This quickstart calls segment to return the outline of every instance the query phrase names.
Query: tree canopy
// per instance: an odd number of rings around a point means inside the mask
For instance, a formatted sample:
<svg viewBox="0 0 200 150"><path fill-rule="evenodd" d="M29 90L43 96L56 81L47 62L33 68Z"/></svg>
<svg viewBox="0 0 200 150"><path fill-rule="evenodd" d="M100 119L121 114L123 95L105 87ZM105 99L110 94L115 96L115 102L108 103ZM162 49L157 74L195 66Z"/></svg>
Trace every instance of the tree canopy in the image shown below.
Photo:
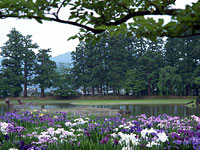
<svg viewBox="0 0 200 150"><path fill-rule="evenodd" d="M35 84L39 84L40 89L41 87L41 93L40 95L43 99L45 96L45 88L49 88L53 86L54 79L56 74L55 72L56 64L54 61L50 60L51 55L48 54L52 51L49 49L40 49L37 55L36 56L36 62L34 70L35 71L35 75L34 82Z"/></svg>
<svg viewBox="0 0 200 150"><path fill-rule="evenodd" d="M5 86L7 89L7 95L11 95L16 97L19 96L19 95L22 90L21 84L23 84L23 75L22 70L23 70L21 66L23 53L26 48L25 46L24 48L25 43L24 41L25 37L19 32L14 29L12 29L8 35L7 35L9 39L4 45L5 46L1 47L2 51L1 54L4 58L2 61L2 68L3 76L2 81Z"/></svg>
<svg viewBox="0 0 200 150"><path fill-rule="evenodd" d="M199 48L200 41L199 36L186 37L182 38L168 38L164 40L161 38L155 41L144 38L138 38L134 36L129 36L120 34L119 36L112 37L108 35L102 35L103 38L94 44L83 42L79 44L75 51L72 52L72 62L73 66L71 70L71 74L74 78L76 87L82 89L82 94L86 95L90 94L95 95L137 95L135 96L147 95L198 95L200 88L200 69Z"/></svg>
<svg viewBox="0 0 200 150"><path fill-rule="evenodd" d="M190 5L186 5L185 9L178 9L174 7L176 0L107 0L33 0L0 0L0 19L11 18L9 17L19 18L34 19L41 23L44 20L57 22L61 23L68 24L80 27L80 32L72 38L77 38L84 39L90 38L90 37L108 30L112 31L112 34L127 33L131 35L136 33L136 36L144 36L149 38L154 39L158 36L179 37L189 36L199 34L200 24L200 13L199 9L200 5L200 1L195 2ZM168 23L164 22L164 16L170 16L172 20ZM66 16L61 16L61 12L65 12ZM151 18L156 15L159 18Z"/></svg>
<svg viewBox="0 0 200 150"><path fill-rule="evenodd" d="M8 39L0 49L2 50L0 54L3 58L2 63L0 66L0 97L9 96L13 96L18 97L24 89L24 97L28 97L28 88L33 88L30 87L33 83L41 88L41 97L44 97L44 90L47 88L52 86L55 74L55 70L56 66L55 62L50 60L50 54L49 56L50 49L40 49L36 56L35 52L32 50L39 48L37 44L32 42L31 35L24 36L20 32L13 28L8 35L7 34ZM24 85L23 87L22 89L22 85Z"/></svg>

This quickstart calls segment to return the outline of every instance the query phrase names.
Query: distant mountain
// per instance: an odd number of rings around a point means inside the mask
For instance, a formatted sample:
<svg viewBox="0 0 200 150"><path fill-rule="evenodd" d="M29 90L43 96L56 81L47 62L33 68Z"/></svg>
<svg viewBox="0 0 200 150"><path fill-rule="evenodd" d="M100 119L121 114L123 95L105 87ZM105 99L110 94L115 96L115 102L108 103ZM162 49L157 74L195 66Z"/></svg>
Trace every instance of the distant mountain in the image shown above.
<svg viewBox="0 0 200 150"><path fill-rule="evenodd" d="M1 62L3 59L4 58L0 57L0 64L1 66Z"/></svg>
<svg viewBox="0 0 200 150"><path fill-rule="evenodd" d="M72 60L71 56L71 52L67 52L65 53L51 58L49 58L57 63L71 63Z"/></svg>
<svg viewBox="0 0 200 150"><path fill-rule="evenodd" d="M71 63L72 59L71 56L71 52L66 52L66 53L53 57L49 58L52 60L56 62L57 63ZM4 58L0 57L0 64L1 66L1 62L3 59Z"/></svg>

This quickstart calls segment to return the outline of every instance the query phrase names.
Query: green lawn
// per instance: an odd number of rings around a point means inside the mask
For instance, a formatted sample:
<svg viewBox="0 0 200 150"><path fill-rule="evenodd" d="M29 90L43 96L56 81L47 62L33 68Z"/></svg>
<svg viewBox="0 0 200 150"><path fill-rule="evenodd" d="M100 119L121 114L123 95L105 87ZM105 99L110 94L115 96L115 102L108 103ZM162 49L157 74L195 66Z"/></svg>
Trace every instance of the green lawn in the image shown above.
<svg viewBox="0 0 200 150"><path fill-rule="evenodd" d="M191 101L191 99L155 99L157 100L153 99L145 99L143 100L82 100L70 101L71 104L80 105L101 105L105 104L105 105L122 104L184 104Z"/></svg>
<svg viewBox="0 0 200 150"><path fill-rule="evenodd" d="M32 102L38 104L59 104L68 103L76 105L102 105L125 104L184 104L191 101L193 101L196 99L192 99L188 98L189 99L148 99L130 100L22 100L27 103L28 102ZM17 103L17 101L16 100L12 100L12 103ZM0 104L5 104L4 101L0 101Z"/></svg>

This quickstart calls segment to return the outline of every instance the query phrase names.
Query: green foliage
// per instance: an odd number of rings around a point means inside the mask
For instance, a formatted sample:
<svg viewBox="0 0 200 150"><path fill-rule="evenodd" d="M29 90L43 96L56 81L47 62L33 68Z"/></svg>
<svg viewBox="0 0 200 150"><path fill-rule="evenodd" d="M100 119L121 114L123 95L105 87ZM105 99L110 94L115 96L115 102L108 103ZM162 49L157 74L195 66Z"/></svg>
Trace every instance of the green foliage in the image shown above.
<svg viewBox="0 0 200 150"><path fill-rule="evenodd" d="M152 1L142 0L108 0L104 1L78 0L37 0L33 1L29 0L1 0L0 7L0 18L10 18L8 17L34 19L40 23L44 20L53 21L72 25L80 27L80 32L71 38L78 38L81 40L86 39L84 40L88 41L95 38L97 39L101 37L95 35L108 30L111 34L116 36L120 34L128 34L131 36L135 33L137 37L145 37L154 40L159 36L167 36L171 37L192 35L199 34L200 25L197 23L200 22L199 18L200 14L199 9L200 3L199 1L195 2L190 6L188 5L183 9L177 9L173 7L175 4L175 0L156 0ZM59 14L63 11L67 11L70 13L68 19L65 20L60 18ZM164 23L163 16L167 15L171 17L171 21L168 23ZM157 18L153 18L153 16L157 15Z"/></svg>
<svg viewBox="0 0 200 150"><path fill-rule="evenodd" d="M56 95L61 96L65 96L63 97L70 96L76 96L80 93L76 92L76 87L75 89L74 84L71 72L70 73L71 67L70 69L70 64L60 63L57 65L56 74L57 72L56 78L53 85L56 88L55 93Z"/></svg>
<svg viewBox="0 0 200 150"><path fill-rule="evenodd" d="M0 73L0 97L3 97L8 96L9 92L8 90L8 86L5 82L4 77L2 73Z"/></svg>
<svg viewBox="0 0 200 150"><path fill-rule="evenodd" d="M167 65L169 65L175 67L176 67L177 73L178 74L181 76L183 84L181 85L183 85L182 89L183 89L182 93L185 95L190 95L195 92L196 85L194 83L194 78L195 70L198 68L199 64L200 47L199 46L200 43L199 36L192 36L194 37L176 38L168 38L165 46L166 50L166 57L165 57Z"/></svg>
<svg viewBox="0 0 200 150"><path fill-rule="evenodd" d="M76 88L83 87L85 94L103 94L107 95L111 92L118 95L125 89L126 94L141 95L198 95L199 88L199 57L200 53L199 46L199 36L180 38L168 38L165 43L162 39L160 39L153 41L143 38L137 38L134 36L130 37L125 35L111 36L108 34L104 34L102 39L96 43L91 42L85 43L84 42L80 43L75 52L73 52L73 64L72 73L75 78Z"/></svg>
<svg viewBox="0 0 200 150"><path fill-rule="evenodd" d="M24 46L23 45L23 38L22 34L14 29L12 29L8 35L7 35L9 39L4 45L2 48L1 56L5 57L4 58L2 61L2 68L3 78L3 82L7 88L7 92L6 95L15 96L19 96L19 95L22 90L21 84L23 83L23 77L21 64L22 60L21 60L23 53Z"/></svg>
<svg viewBox="0 0 200 150"><path fill-rule="evenodd" d="M198 66L195 70L193 75L194 79L194 83L199 86L200 86L200 66Z"/></svg>
<svg viewBox="0 0 200 150"><path fill-rule="evenodd" d="M160 74L159 78L158 87L160 91L160 94L163 95L180 95L182 85L180 84L182 84L182 80L180 75L175 74L176 68L169 66L165 66L165 67L160 69Z"/></svg>
<svg viewBox="0 0 200 150"><path fill-rule="evenodd" d="M164 40L160 39L155 42L148 40L142 39L144 40L140 40L140 43L143 45L138 52L139 52L139 55L136 62L137 65L136 68L143 71L144 72L143 75L147 85L148 91L148 95L150 95L153 93L158 94L153 90L156 89L159 76L159 69L163 67L164 65L164 59L162 45L163 47L163 41Z"/></svg>
<svg viewBox="0 0 200 150"><path fill-rule="evenodd" d="M129 93L128 87L133 88L133 87L128 85L136 83L128 83L130 79L127 79L127 70L135 70L140 72L135 79L138 83L134 87L134 91L130 92L137 95L146 94L147 92L147 84L149 83L150 92L154 92L154 88L157 84L159 69L163 66L164 60L162 54L162 46L163 42L161 39L156 42L153 42L146 39L139 39L135 37L129 37L124 35L114 36L111 37L109 34L103 34L101 40L94 44L91 42L87 43L81 42L77 48L75 52L72 53L73 63L72 73L74 77L77 84L77 88L82 87L85 94L86 94L86 91L90 91L89 93L101 95L105 94L107 95L111 92L116 95L121 94L120 89L125 88ZM122 83L127 81L127 85Z"/></svg>
<svg viewBox="0 0 200 150"><path fill-rule="evenodd" d="M55 79L56 75L55 68L56 68L56 64L55 62L50 60L50 56L51 57L48 53L50 52L50 49L40 49L36 57L37 63L36 63L34 68L35 74L34 82L35 84L39 84L39 86L41 89L41 97L45 97L44 92L45 88L49 88L53 86L53 83Z"/></svg>
<svg viewBox="0 0 200 150"><path fill-rule="evenodd" d="M18 96L22 89L20 84L24 84L24 89L26 89L28 84L30 83L30 79L27 79L31 77L33 70L32 71L34 61L35 59L35 54L32 49L37 48L37 44L32 44L31 36L30 35L24 36L19 32L14 29L12 29L8 35L7 35L9 39L4 45L2 48L2 52L1 54L4 58L2 62L3 70L2 68L3 74L3 78L4 86L7 87L7 93L6 95L14 96Z"/></svg>
<svg viewBox="0 0 200 150"><path fill-rule="evenodd" d="M123 36L111 37L108 35L102 35L104 38L97 43L94 44L92 41L88 43L81 42L77 48L75 52L72 53L72 57L73 63L72 73L74 77L77 84L77 88L82 86L83 87L83 91L86 95L86 91L92 91L93 95L96 93L96 94L101 95L104 93L108 93L109 90L114 90L112 91L116 94L117 93L121 86L120 80L124 79L126 71L128 67L128 59L126 59L128 56L127 50L125 49L126 41L125 43L125 38Z"/></svg>
<svg viewBox="0 0 200 150"><path fill-rule="evenodd" d="M134 95L142 95L142 90L143 92L146 88L146 82L144 76L144 72L141 70L130 70L128 71L127 71L125 80L122 81L123 87L124 88L125 88L127 94L130 93L132 93Z"/></svg>
<svg viewBox="0 0 200 150"><path fill-rule="evenodd" d="M24 44L23 54L21 60L22 58L22 65L24 80L24 97L27 97L27 86L32 84L32 76L34 72L34 70L33 70L36 57L35 52L32 50L38 48L38 45L36 43L32 43L31 37L33 36L29 35L26 35L28 36L24 36L24 42L23 46Z"/></svg>
<svg viewBox="0 0 200 150"><path fill-rule="evenodd" d="M79 42L81 43L77 46L76 51L73 51L72 54L73 66L72 70L73 78L74 79L76 88L78 88L82 86L83 86L83 90L86 95L86 87L88 82L88 78L86 78L87 74L86 69L86 58L84 57L84 53L85 43L83 42Z"/></svg>
<svg viewBox="0 0 200 150"><path fill-rule="evenodd" d="M200 77L196 77L194 81L195 84L200 85Z"/></svg>

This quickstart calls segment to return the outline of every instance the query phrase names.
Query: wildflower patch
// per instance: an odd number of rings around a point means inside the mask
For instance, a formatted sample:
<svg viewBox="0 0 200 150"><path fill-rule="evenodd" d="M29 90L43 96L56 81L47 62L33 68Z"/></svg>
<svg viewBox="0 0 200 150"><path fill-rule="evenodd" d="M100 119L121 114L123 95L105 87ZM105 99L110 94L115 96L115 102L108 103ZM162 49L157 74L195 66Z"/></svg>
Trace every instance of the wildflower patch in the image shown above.
<svg viewBox="0 0 200 150"><path fill-rule="evenodd" d="M116 117L108 118L99 118L92 116L85 116L78 114L59 112L52 114L35 110L32 112L27 111L22 113L8 112L4 116L0 116L0 149L7 150L78 150L76 149L83 150L117 150L162 149L200 149L200 117L192 115L190 118L181 118L177 116L173 117L165 114L157 116L148 117L144 114L137 116L132 116L128 118L118 115Z"/></svg>

